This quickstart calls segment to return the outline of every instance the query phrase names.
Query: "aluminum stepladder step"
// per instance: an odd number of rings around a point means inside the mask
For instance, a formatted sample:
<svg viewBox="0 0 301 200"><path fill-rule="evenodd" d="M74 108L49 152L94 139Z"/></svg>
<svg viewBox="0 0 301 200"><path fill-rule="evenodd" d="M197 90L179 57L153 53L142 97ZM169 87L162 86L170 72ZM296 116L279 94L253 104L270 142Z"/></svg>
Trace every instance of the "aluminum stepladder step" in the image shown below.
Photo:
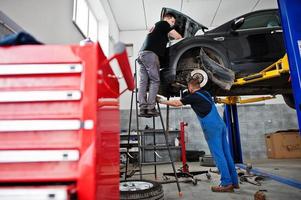
<svg viewBox="0 0 301 200"><path fill-rule="evenodd" d="M131 96L130 111L128 131L128 145L126 155L125 180L131 176L136 175L135 172L139 172L140 179L142 180L144 174L145 175L154 174L157 180L157 165L171 164L177 186L178 191L180 196L182 195L180 185L179 183L175 166L171 156L171 148L169 144L168 132L166 131L161 111L160 105L157 102L157 108L159 112L159 116L151 116L147 117L143 116L139 116L138 111L138 91L137 82L138 84L137 77L137 58L135 61L135 72L134 76L136 85L135 90L132 91ZM129 150L130 145L131 128L133 112L133 105L135 102L136 114L136 127L138 143L138 164L139 170L135 170L130 176L128 176L128 164L131 157ZM139 127L140 123L139 122L140 118L145 118L152 119L153 126L152 129L141 130ZM161 150L167 150L169 159L168 161L157 161L157 157L161 156L155 151L160 149ZM153 150L153 156L154 162L145 162L145 150ZM164 144L156 144L156 133L163 132L164 136L165 142ZM153 136L153 145L145 145L145 136L146 138L145 132L151 133ZM143 173L143 166L149 166L154 165L154 173ZM162 129L156 129L156 118L159 117ZM168 108L167 112L170 110Z"/></svg>

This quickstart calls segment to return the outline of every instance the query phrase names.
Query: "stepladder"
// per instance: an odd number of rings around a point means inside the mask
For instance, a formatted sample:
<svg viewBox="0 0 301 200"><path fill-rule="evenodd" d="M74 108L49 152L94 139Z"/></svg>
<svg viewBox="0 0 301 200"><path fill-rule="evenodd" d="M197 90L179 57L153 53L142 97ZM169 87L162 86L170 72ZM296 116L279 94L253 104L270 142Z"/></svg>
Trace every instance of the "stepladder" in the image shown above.
<svg viewBox="0 0 301 200"><path fill-rule="evenodd" d="M175 182L180 196L182 195L180 185L178 179L174 161L172 157L171 150L173 148L169 137L169 133L165 125L162 114L163 111L158 103L156 105L158 111L158 115L139 115L138 87L137 86L137 60L135 66L135 74L134 74L136 86L131 95L131 99L129 115L129 120L127 136L128 141L127 142L125 154L126 156L124 176L125 180L134 176L138 176L140 180L144 179L149 178L154 175L155 180L159 181L159 175L158 171L159 165L170 166L174 175L174 181L169 182ZM131 144L130 141L134 134L136 138L136 144ZM134 149L132 148L136 148L136 156L134 156L130 149ZM135 124L136 127L132 128L132 124ZM130 162L131 164L132 169L130 169Z"/></svg>

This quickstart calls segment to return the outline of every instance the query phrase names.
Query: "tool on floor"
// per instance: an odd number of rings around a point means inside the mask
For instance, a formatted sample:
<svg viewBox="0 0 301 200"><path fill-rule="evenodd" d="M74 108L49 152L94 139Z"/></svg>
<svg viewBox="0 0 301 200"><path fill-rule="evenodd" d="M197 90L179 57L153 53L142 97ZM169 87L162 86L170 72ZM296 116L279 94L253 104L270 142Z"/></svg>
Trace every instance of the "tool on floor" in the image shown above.
<svg viewBox="0 0 301 200"><path fill-rule="evenodd" d="M181 122L180 125L180 137L181 153L182 163L182 167L178 169L178 171L176 174L178 177L189 178L190 178L190 181L184 181L187 182L191 182L194 184L192 185L197 185L198 179L194 177L197 175L205 174L208 180L212 179L211 178L211 174L206 170L202 171L189 171L189 165L187 164L186 153L185 131L184 129L188 124L184 122ZM168 176L174 176L175 174L173 173L163 173L163 176L165 180L169 180Z"/></svg>
<svg viewBox="0 0 301 200"><path fill-rule="evenodd" d="M214 169L210 168L209 171L209 172L213 173L220 174L219 170L218 169Z"/></svg>
<svg viewBox="0 0 301 200"><path fill-rule="evenodd" d="M246 166L246 172L249 176L251 174L252 164L251 163L247 163Z"/></svg>
<svg viewBox="0 0 301 200"><path fill-rule="evenodd" d="M261 186L261 182L259 182L264 180L264 177L263 176L249 175L244 175L240 177L240 181L242 182L246 182L254 185Z"/></svg>
<svg viewBox="0 0 301 200"><path fill-rule="evenodd" d="M248 163L246 166L246 172L242 171L243 170L238 170L238 176L240 177L240 181L242 182L246 182L254 185L261 186L261 181L265 180L264 179L264 177L259 175L256 175L251 173L252 165L253 164Z"/></svg>
<svg viewBox="0 0 301 200"><path fill-rule="evenodd" d="M135 62L135 74L134 74L136 86L131 95L130 113L129 117L128 138L127 152L126 155L128 155L129 151L132 145L130 143L131 130L133 111L133 104L135 104L136 112L136 125L138 141L138 167L139 169L134 172L131 172L131 176L139 175L141 181L144 175L149 175L153 174L157 180L157 165L170 164L172 167L175 180L177 187L180 196L182 196L181 190L178 179L174 163L171 156L171 152L169 142L168 132L165 126L163 121L162 114L159 104L157 102L157 107L159 112L159 116L150 116L152 115L146 116L147 115L141 116L138 113L138 103L137 72L137 59ZM152 119L153 128L140 129L140 118L148 119ZM153 161L146 161L145 156L145 150L153 151ZM162 144L157 144L156 135L159 133L163 133L165 142ZM143 173L143 166L149 166L154 165L154 172L150 173ZM128 170L128 161L132 157L128 156L127 157L125 171L125 181L129 177ZM156 150L168 150L167 158L163 159L163 158ZM146 138L151 136L153 137L153 145L146 145ZM156 129L156 117L159 117L162 129ZM169 111L167 110L167 116ZM163 161L157 161L162 159ZM137 171L140 174L136 174Z"/></svg>

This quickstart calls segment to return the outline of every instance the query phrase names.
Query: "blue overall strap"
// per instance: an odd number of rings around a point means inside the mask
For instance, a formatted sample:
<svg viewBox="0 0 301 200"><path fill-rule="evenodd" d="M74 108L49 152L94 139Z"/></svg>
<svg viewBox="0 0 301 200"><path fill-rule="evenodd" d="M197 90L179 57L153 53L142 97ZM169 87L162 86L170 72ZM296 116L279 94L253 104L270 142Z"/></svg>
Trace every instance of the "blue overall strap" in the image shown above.
<svg viewBox="0 0 301 200"><path fill-rule="evenodd" d="M209 100L211 99L207 99L209 98L199 92L197 92L195 93L202 97L212 105L212 101ZM208 92L208 94L209 94L209 93Z"/></svg>
<svg viewBox="0 0 301 200"><path fill-rule="evenodd" d="M209 97L211 97L211 95L208 91L204 90L203 91L208 94Z"/></svg>

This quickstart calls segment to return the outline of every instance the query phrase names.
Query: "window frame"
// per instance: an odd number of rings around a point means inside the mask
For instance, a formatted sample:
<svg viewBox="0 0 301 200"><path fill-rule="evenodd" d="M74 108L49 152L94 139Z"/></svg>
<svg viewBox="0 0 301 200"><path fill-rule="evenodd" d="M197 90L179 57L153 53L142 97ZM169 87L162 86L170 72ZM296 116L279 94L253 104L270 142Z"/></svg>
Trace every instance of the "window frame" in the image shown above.
<svg viewBox="0 0 301 200"><path fill-rule="evenodd" d="M86 18L87 18L87 22L86 25L88 26L84 28L87 30L82 30L82 29L78 23L77 18L79 17L77 12L78 10L78 1L80 0L73 0L73 14L72 21L75 26L79 32L82 36L82 37L86 39L88 38L92 39L90 33L90 17L93 16L95 21L96 21L96 36L95 40L93 37L93 41L95 42L98 41L99 37L99 21L96 17L95 15L89 7L86 0L81 0L84 1L86 5L88 10Z"/></svg>
<svg viewBox="0 0 301 200"><path fill-rule="evenodd" d="M279 18L276 12L274 11L268 11L270 12L266 12L254 13L250 15L244 16L245 20L250 17L253 17L257 15L259 16L260 15L268 15L272 16L276 19L277 19L278 24L280 23L280 27L279 25L270 27L265 26L259 27L242 28L241 27L236 30L236 31L240 32L239 31L249 30L253 30L270 29L281 28L281 23L280 21L279 23Z"/></svg>

